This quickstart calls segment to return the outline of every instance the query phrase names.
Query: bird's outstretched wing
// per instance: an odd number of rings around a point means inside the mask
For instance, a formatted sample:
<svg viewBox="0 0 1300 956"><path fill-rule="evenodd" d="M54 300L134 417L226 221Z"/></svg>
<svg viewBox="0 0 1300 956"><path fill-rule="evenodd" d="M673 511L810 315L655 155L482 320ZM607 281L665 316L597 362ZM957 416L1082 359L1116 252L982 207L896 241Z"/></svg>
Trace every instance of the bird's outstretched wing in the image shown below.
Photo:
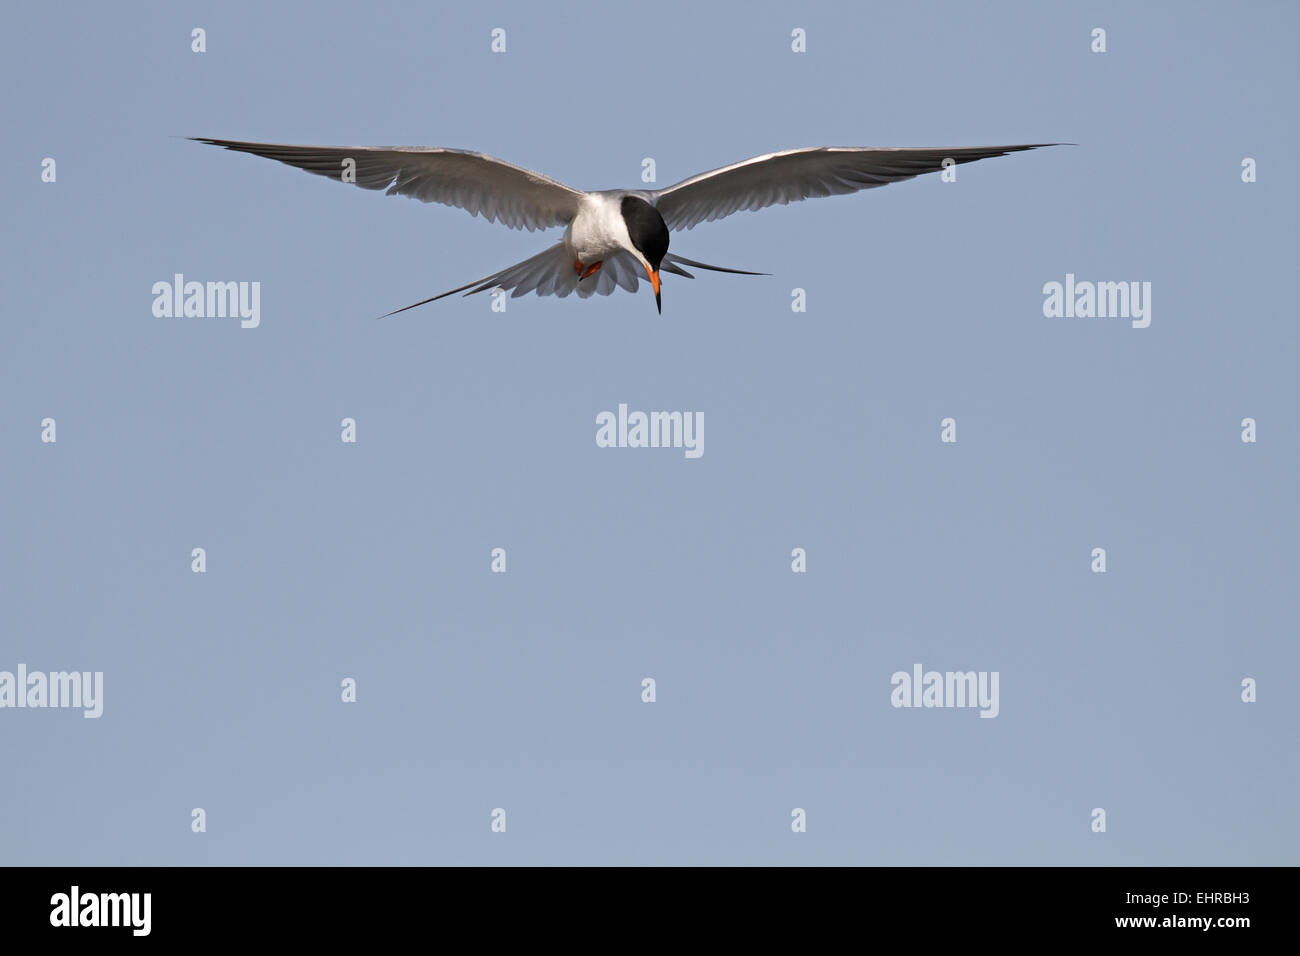
<svg viewBox="0 0 1300 956"><path fill-rule="evenodd" d="M600 269L587 278L580 280L574 269L574 263L562 241L535 256L488 276L389 313L382 318L461 292L467 296L499 288L517 297L533 292L540 296L553 295L565 297L575 292L582 298L598 295L609 295L619 288L635 293L639 286L638 273L644 274L638 261L630 253L620 252L605 257Z"/></svg>
<svg viewBox="0 0 1300 956"><path fill-rule="evenodd" d="M742 210L751 210L817 197L845 194L896 182L941 169L946 158L960 164L1054 144L951 148L901 148L815 147L771 153L698 175L652 194L652 200L670 230L689 229L701 222L716 220Z"/></svg>
<svg viewBox="0 0 1300 956"><path fill-rule="evenodd" d="M513 228L534 230L567 224L576 214L583 194L551 178L478 152L428 147L345 147L288 145L193 138L201 142L280 161L312 173L367 188L461 208L494 222L499 221Z"/></svg>

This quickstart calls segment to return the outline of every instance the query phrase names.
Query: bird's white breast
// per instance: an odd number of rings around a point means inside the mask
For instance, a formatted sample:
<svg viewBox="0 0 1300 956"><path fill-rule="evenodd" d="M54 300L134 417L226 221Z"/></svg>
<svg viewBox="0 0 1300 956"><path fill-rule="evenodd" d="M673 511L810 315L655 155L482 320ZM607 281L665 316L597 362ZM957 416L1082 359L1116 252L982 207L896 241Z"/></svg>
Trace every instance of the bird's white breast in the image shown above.
<svg viewBox="0 0 1300 956"><path fill-rule="evenodd" d="M632 244L621 210L621 196L593 193L584 197L578 213L566 230L565 241L575 259L587 265L592 264L621 249L632 250Z"/></svg>

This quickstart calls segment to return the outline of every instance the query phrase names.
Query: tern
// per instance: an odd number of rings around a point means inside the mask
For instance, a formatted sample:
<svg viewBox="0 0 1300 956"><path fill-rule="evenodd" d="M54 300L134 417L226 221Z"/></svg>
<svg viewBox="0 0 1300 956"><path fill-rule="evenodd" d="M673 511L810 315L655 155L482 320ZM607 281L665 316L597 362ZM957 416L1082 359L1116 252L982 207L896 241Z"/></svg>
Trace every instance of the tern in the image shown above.
<svg viewBox="0 0 1300 956"><path fill-rule="evenodd" d="M670 233L742 211L878 187L961 164L1056 144L947 148L811 147L770 153L694 176L661 190L578 190L544 175L479 152L433 147L347 147L270 144L195 137L195 141L272 159L317 174L370 189L455 207L514 228L532 231L564 226L563 239L539 254L473 282L386 314L393 315L459 292L468 295L499 288L517 297L533 291L540 296L607 295L619 288L636 293L642 272L648 277L661 315L661 271L694 279L683 266L732 274L765 275L701 263L669 252Z"/></svg>

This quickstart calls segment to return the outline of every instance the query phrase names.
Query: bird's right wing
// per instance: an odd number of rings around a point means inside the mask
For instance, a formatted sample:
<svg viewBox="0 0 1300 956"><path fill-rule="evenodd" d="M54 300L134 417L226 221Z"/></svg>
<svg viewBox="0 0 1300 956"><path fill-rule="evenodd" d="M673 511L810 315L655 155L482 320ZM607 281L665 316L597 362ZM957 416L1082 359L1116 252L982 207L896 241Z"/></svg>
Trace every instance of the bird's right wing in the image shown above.
<svg viewBox="0 0 1300 956"><path fill-rule="evenodd" d="M409 196L422 201L460 207L491 222L499 221L513 228L533 230L568 224L576 214L583 194L551 178L482 153L435 147L345 147L288 145L195 138L200 142L269 158L315 174L375 190L386 189L387 193Z"/></svg>
<svg viewBox="0 0 1300 956"><path fill-rule="evenodd" d="M767 154L695 176L653 194L652 200L670 230L689 229L701 222L719 219L741 210L751 210L817 197L850 193L903 180L942 169L945 159L960 164L1053 144L1036 144L983 147L927 148L814 147Z"/></svg>

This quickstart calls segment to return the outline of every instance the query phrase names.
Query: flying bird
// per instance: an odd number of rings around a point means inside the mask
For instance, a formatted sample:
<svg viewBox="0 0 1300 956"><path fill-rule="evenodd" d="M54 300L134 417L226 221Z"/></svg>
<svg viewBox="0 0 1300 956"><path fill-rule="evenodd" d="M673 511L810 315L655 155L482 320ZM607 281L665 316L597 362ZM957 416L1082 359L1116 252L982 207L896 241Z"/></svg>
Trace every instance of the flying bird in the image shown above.
<svg viewBox="0 0 1300 956"><path fill-rule="evenodd" d="M389 313L396 314L459 292L470 295L499 287L517 297L534 291L537 295L610 295L617 287L636 293L642 273L646 274L661 314L661 271L694 279L683 266L719 272L749 275L765 274L710 265L668 252L671 233L742 211L878 187L959 164L1057 144L1039 144L953 148L812 147L771 153L700 174L661 190L577 190L544 175L481 153L437 147L331 147L242 142L198 137L196 141L269 158L316 174L368 188L459 208L492 221L531 231L564 226L563 239L539 254L483 278Z"/></svg>

